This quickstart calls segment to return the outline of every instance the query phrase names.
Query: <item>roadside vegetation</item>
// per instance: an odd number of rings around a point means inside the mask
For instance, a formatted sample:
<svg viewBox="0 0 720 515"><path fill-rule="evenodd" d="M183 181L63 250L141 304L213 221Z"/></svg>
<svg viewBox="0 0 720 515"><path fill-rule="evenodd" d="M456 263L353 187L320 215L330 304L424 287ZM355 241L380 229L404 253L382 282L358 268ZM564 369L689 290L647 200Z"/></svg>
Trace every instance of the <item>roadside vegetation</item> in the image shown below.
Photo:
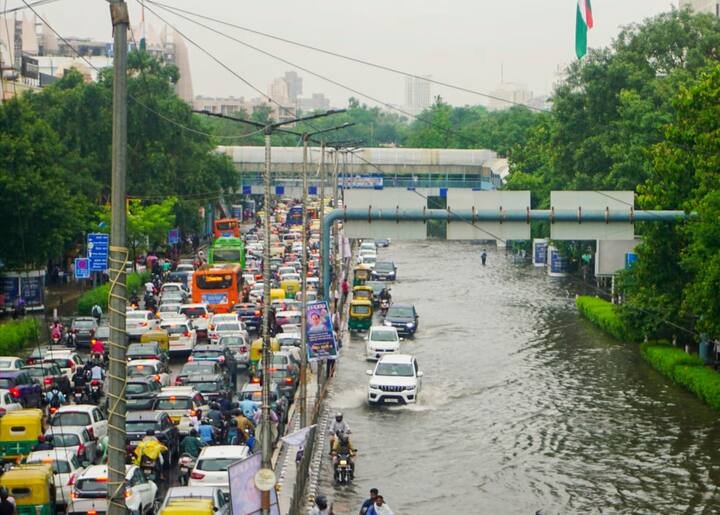
<svg viewBox="0 0 720 515"><path fill-rule="evenodd" d="M40 326L36 318L29 316L19 320L11 320L0 324L0 354L5 355L12 355L16 353L24 347L30 344L34 344L38 341Z"/></svg>
<svg viewBox="0 0 720 515"><path fill-rule="evenodd" d="M107 312L108 304L108 297L110 289L110 282L92 289L82 294L78 300L77 307L78 314L88 316L91 314L92 307L97 304L102 308L103 312ZM149 277L149 273L145 272L141 273L135 272L127 275L126 283L128 295L134 291L141 292L144 283L148 281Z"/></svg>

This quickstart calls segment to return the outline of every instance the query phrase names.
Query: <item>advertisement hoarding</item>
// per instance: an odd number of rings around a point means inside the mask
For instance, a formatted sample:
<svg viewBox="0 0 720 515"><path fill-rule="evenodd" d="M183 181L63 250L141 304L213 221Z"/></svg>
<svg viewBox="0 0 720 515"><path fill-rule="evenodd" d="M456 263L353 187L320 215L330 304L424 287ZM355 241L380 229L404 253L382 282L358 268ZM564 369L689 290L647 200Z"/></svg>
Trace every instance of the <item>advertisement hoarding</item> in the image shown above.
<svg viewBox="0 0 720 515"><path fill-rule="evenodd" d="M331 359L335 359L337 355L337 346L330 316L328 305L329 304L325 301L307 303L306 313L307 323L306 329L307 339L307 353L309 361L314 361Z"/></svg>

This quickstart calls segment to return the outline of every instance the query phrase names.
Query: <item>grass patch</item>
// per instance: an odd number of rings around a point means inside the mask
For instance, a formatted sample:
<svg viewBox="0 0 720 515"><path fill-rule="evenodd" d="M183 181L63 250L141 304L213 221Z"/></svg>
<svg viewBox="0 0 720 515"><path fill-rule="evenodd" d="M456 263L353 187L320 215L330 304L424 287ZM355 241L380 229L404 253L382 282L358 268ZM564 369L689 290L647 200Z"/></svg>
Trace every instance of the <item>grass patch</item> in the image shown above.
<svg viewBox="0 0 720 515"><path fill-rule="evenodd" d="M591 296L578 296L576 300L576 305L580 313L592 323L607 333L619 340L624 341L637 341L637 337L628 329L619 316L616 310L616 306L609 302L599 298Z"/></svg>
<svg viewBox="0 0 720 515"><path fill-rule="evenodd" d="M0 354L14 354L28 344L35 344L39 337L39 331L40 327L37 319L29 317L18 320L9 321L0 325Z"/></svg>
<svg viewBox="0 0 720 515"><path fill-rule="evenodd" d="M107 283L103 285L85 292L78 300L77 309L79 315L90 315L92 307L96 304L100 305L104 312L107 312L108 304L108 297L111 284ZM127 275L127 289L128 293L135 291L140 291L143 284L148 280L150 276L148 272L138 273L140 272L134 272Z"/></svg>

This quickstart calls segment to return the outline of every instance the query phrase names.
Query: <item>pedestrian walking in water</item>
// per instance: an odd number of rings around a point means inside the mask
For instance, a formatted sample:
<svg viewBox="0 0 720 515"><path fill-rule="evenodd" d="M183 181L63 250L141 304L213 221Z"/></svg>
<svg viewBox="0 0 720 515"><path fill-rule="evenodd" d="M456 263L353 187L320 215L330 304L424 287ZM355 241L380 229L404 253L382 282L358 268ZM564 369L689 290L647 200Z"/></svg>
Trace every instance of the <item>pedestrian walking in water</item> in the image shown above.
<svg viewBox="0 0 720 515"><path fill-rule="evenodd" d="M483 249L481 255L481 261L483 266L487 265L486 264L487 257L487 253L486 249Z"/></svg>
<svg viewBox="0 0 720 515"><path fill-rule="evenodd" d="M371 506L375 503L375 500L379 494L378 488L372 488L370 491L370 497L366 500L365 500L360 509L359 515L365 515L368 511Z"/></svg>

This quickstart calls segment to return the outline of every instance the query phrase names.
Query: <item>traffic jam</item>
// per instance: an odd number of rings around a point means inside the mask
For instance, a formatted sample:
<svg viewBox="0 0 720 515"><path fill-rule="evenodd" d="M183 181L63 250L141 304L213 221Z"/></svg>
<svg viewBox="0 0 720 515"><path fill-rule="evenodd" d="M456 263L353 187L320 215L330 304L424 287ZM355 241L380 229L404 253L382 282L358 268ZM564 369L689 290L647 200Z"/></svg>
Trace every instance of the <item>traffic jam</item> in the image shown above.
<svg viewBox="0 0 720 515"><path fill-rule="evenodd" d="M263 282L263 212L241 233L239 219L215 220L213 244L186 257L166 258L153 254L144 258L146 283L129 293L126 329L128 339L125 393L127 402L125 503L130 514L230 514L228 466L260 451L262 382L270 382L272 445L284 434L300 378L302 207L290 199L276 202L272 215L270 309L271 361L266 368L262 362ZM93 306L92 315L52 321L49 342L32 349L27 356L0 356L0 457L5 466L0 481L19 511L36 513L103 514L108 510L108 400L105 393L110 331L101 307ZM320 235L319 204L308 204L308 242L307 301L317 299Z"/></svg>

